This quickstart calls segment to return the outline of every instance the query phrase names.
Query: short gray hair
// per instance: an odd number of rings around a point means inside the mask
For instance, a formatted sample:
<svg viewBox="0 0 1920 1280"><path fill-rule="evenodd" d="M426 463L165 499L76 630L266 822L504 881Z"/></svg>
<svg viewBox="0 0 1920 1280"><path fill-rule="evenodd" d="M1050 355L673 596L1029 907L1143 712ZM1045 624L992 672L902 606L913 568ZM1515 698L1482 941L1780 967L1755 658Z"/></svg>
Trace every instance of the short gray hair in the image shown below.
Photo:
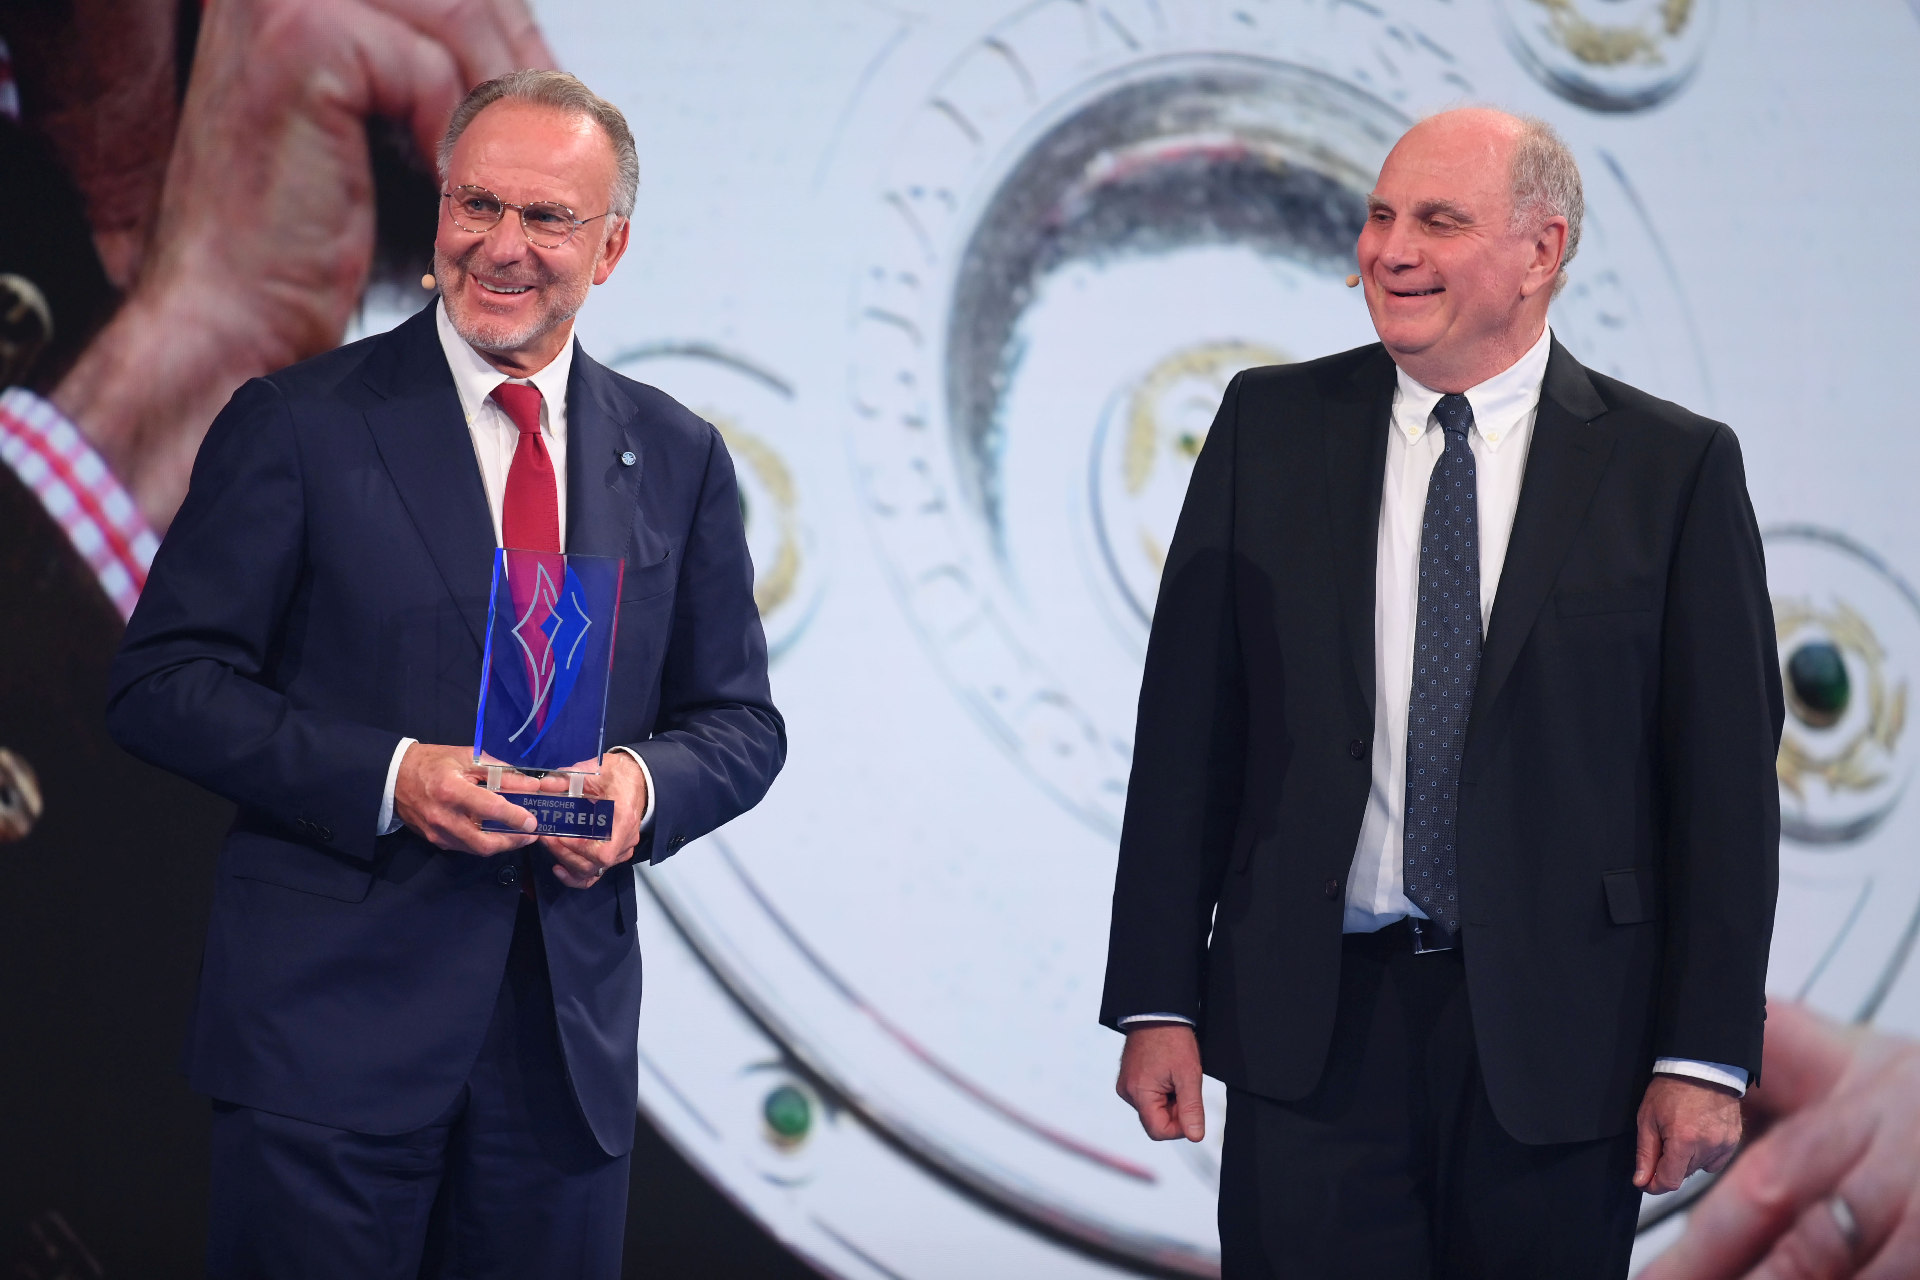
<svg viewBox="0 0 1920 1280"><path fill-rule="evenodd" d="M437 166L442 183L446 181L456 141L482 110L498 101L509 100L535 104L586 117L598 125L613 147L616 160L616 175L608 212L623 220L631 216L637 196L639 165L633 136L623 114L615 105L591 91L580 79L563 71L530 68L512 71L476 86L454 111L438 149Z"/></svg>
<svg viewBox="0 0 1920 1280"><path fill-rule="evenodd" d="M1566 266L1575 256L1580 240L1584 210L1583 188L1578 166L1569 148L1551 125L1533 116L1515 115L1519 131L1511 163L1512 210L1509 230L1525 233L1549 217L1562 216L1567 219L1567 237L1560 268L1553 287L1555 297L1567 283Z"/></svg>

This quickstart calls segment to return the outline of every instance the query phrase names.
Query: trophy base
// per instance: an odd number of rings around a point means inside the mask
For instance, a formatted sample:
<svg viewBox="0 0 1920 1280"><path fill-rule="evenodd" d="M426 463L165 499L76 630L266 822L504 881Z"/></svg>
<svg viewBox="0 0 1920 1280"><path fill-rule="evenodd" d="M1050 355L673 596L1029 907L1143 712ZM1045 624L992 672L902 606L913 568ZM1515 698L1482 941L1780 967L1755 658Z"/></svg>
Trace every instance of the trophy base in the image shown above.
<svg viewBox="0 0 1920 1280"><path fill-rule="evenodd" d="M535 834L604 841L610 839L615 805L614 800L589 798L583 794L585 777L576 773L568 774L569 794L507 792L500 790L505 769L497 764L487 768L487 788L510 802L534 814L537 824ZM480 822L481 830L503 834L526 834L521 830L491 819Z"/></svg>
<svg viewBox="0 0 1920 1280"><path fill-rule="evenodd" d="M610 838L615 802L580 796L566 796L536 793L503 793L503 798L533 813L538 823L536 834L605 841ZM482 830L504 834L525 834L519 829L487 818L480 823Z"/></svg>

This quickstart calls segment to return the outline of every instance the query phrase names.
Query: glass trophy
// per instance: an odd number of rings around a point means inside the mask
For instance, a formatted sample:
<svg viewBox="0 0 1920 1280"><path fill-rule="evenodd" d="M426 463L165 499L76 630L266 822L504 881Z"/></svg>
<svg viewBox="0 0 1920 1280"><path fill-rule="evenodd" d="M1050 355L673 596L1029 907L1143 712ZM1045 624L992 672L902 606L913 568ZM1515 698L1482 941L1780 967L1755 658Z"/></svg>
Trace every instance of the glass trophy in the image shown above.
<svg viewBox="0 0 1920 1280"><path fill-rule="evenodd" d="M536 816L539 834L603 840L612 835L614 802L584 795L585 779L600 772L607 698L624 561L616 558L503 549L496 550L474 744L474 762L487 770L487 786ZM567 778L567 792L502 792L501 785L508 770L540 777L559 773ZM487 831L519 833L490 819L480 824Z"/></svg>

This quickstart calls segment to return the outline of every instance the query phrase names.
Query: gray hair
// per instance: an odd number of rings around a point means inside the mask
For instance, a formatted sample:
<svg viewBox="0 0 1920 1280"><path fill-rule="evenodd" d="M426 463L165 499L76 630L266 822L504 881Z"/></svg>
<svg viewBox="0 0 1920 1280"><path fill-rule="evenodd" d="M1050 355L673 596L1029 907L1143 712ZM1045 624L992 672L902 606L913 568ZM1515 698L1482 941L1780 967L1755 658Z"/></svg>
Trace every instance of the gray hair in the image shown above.
<svg viewBox="0 0 1920 1280"><path fill-rule="evenodd" d="M1557 296L1567 283L1566 264L1573 260L1580 242L1584 207L1583 187L1577 164L1569 148L1551 125L1533 116L1516 115L1519 132L1511 164L1512 211L1508 228L1515 233L1530 231L1546 219L1559 215L1567 219L1567 239L1552 293Z"/></svg>
<svg viewBox="0 0 1920 1280"><path fill-rule="evenodd" d="M579 78L561 71L529 68L512 71L476 86L456 108L438 148L437 165L442 183L446 182L456 141L480 112L497 101L510 100L543 106L590 118L608 138L616 157L616 175L608 212L623 221L632 215L639 182L639 165L633 136L623 114L615 105L591 91Z"/></svg>

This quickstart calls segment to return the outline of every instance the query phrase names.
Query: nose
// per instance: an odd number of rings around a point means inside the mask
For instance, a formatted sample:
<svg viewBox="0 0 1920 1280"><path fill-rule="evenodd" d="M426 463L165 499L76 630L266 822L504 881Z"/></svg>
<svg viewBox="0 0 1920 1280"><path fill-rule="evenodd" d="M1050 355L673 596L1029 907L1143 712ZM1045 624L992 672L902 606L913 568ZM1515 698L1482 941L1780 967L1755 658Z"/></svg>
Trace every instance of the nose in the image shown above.
<svg viewBox="0 0 1920 1280"><path fill-rule="evenodd" d="M483 250L488 260L495 265L506 266L517 262L528 256L529 246L520 219L522 215L517 210L507 209L498 222L484 233Z"/></svg>

